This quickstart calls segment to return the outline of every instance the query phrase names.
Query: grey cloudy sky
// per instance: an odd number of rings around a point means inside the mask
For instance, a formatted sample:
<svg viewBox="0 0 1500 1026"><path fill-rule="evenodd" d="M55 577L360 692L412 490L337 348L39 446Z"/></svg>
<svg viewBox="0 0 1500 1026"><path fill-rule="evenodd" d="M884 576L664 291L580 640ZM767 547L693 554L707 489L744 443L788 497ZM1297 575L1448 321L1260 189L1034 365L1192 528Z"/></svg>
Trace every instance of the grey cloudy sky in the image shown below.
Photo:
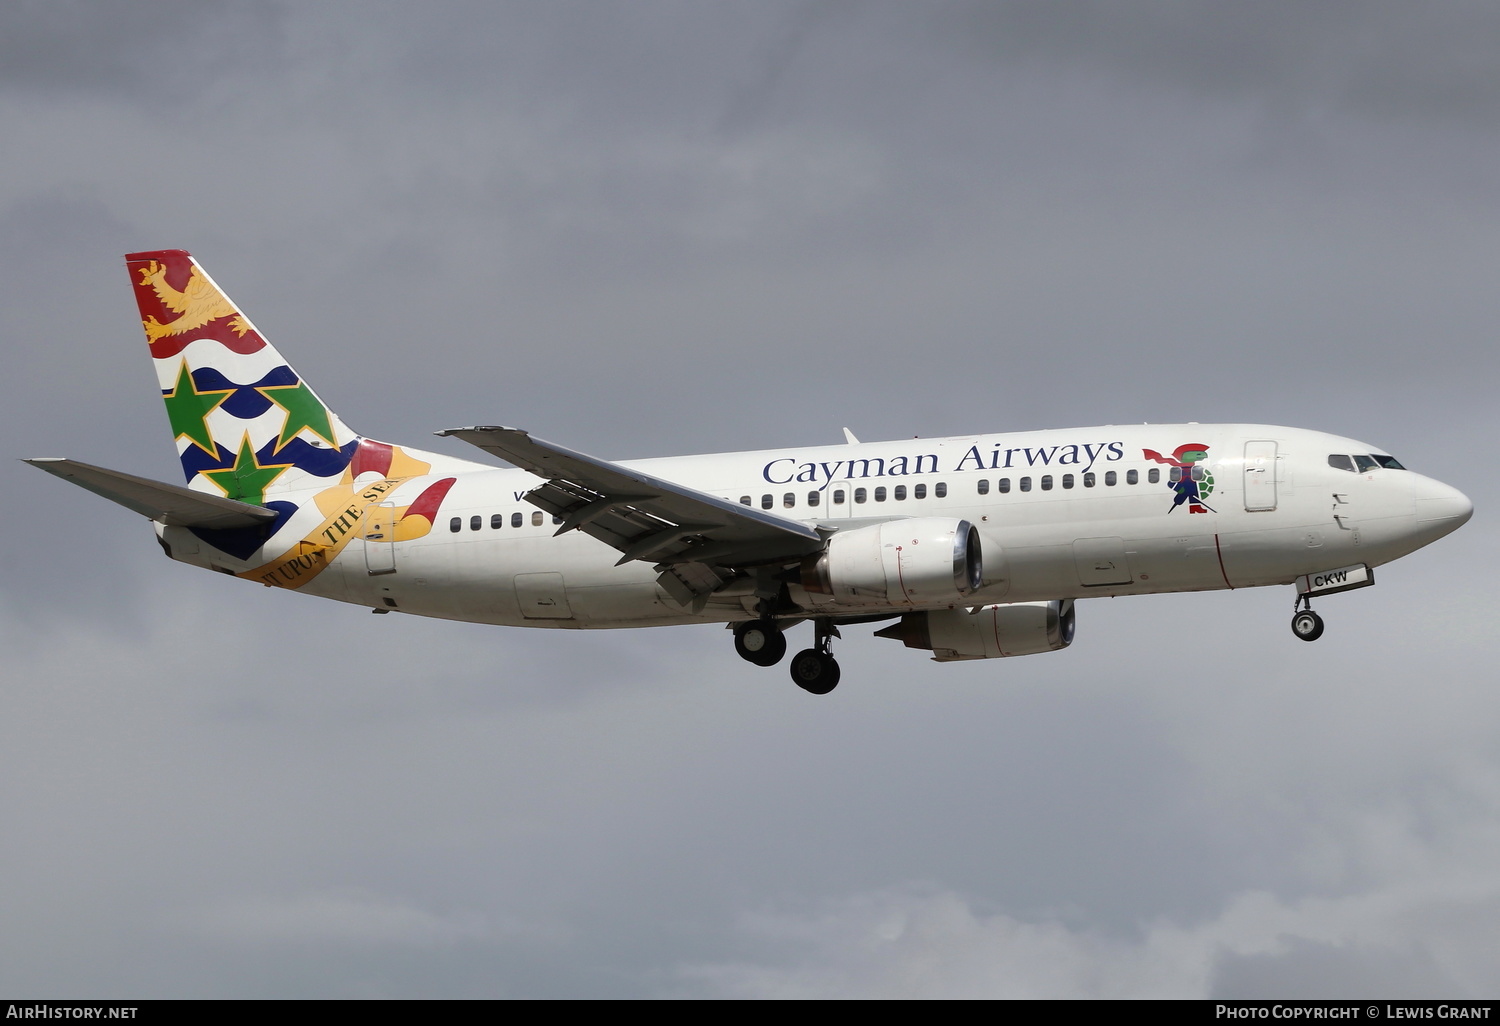
<svg viewBox="0 0 1500 1026"><path fill-rule="evenodd" d="M1496 695L1492 446L1500 305L1500 9L1483 2L783 2L50 3L0 8L0 433L11 456L64 455L172 481L177 471L120 255L148 248L189 248L356 431L469 456L431 430L506 422L608 459L837 441L846 423L864 439L1157 420L1278 422L1354 435L1469 493L1479 513L1458 535L1379 572L1380 586L1323 601L1330 632L1311 647L1291 637L1289 589L1082 603L1075 646L1047 657L942 667L851 627L839 648L845 684L822 700L737 659L718 628L559 634L423 621L269 592L163 560L140 520L10 459L0 476L18 511L0 537L0 994L63 997L1495 996L1500 965L1500 698Z"/></svg>

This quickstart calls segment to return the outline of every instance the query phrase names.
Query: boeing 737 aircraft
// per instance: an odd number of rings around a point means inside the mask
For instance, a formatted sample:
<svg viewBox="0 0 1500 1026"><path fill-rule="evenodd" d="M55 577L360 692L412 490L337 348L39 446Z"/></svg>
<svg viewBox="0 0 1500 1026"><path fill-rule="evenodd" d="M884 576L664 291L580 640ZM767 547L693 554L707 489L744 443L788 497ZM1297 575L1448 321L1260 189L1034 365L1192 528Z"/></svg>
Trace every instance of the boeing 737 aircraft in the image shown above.
<svg viewBox="0 0 1500 1026"><path fill-rule="evenodd" d="M125 257L187 484L184 488L57 457L26 461L150 518L168 557L254 582L389 611L500 625L563 628L612 628L707 622L732 624L737 654L764 667L784 658L787 628L811 620L814 644L790 660L792 680L810 693L827 694L840 679L830 646L841 625L893 620L875 634L930 653L939 662L1053 652L1072 643L1077 598L1295 584L1293 631L1311 642L1325 629L1311 598L1374 584L1373 569L1441 538L1470 519L1472 503L1452 487L1410 471L1377 447L1315 431L1245 424L1111 426L866 443L846 432L847 444L619 462L596 459L508 427L480 426L442 431L514 466L504 468L372 440L348 429L186 252L164 249Z"/></svg>

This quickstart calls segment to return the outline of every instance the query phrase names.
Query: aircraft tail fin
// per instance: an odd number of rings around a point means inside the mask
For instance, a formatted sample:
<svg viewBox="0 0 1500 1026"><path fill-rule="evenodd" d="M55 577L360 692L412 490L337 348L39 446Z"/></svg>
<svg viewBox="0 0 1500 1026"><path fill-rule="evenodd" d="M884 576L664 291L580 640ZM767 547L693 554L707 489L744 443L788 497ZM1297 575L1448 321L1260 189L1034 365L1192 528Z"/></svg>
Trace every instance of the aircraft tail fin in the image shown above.
<svg viewBox="0 0 1500 1026"><path fill-rule="evenodd" d="M359 451L361 439L339 419L185 250L161 250L128 254L126 262L185 476L191 487L255 505L264 505L268 494L317 484L307 478L323 479L342 474Z"/></svg>

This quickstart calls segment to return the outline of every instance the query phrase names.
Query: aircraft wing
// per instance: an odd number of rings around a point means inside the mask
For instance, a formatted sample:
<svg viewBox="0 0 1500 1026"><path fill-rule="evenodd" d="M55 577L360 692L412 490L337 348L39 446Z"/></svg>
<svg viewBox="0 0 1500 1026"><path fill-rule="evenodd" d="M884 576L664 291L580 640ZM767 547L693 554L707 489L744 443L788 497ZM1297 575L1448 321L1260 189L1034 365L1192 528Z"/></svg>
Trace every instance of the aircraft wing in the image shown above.
<svg viewBox="0 0 1500 1026"><path fill-rule="evenodd" d="M440 431L439 435L457 437L546 480L526 495L526 500L563 520L557 534L577 529L621 551L620 565L633 559L674 566L696 563L730 568L784 562L821 550L825 536L804 523L737 503L536 439L518 428L480 426Z"/></svg>
<svg viewBox="0 0 1500 1026"><path fill-rule="evenodd" d="M257 526L275 520L278 514L273 510L209 494L63 458L31 458L23 461L165 525L214 529L225 529Z"/></svg>

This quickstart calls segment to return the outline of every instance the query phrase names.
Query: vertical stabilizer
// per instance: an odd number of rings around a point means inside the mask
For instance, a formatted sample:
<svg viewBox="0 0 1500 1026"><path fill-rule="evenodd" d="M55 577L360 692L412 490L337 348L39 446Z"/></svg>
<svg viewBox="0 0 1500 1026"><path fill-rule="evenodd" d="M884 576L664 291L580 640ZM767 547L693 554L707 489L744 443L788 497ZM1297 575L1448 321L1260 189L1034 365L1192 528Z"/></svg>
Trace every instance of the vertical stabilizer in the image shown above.
<svg viewBox="0 0 1500 1026"><path fill-rule="evenodd" d="M126 261L182 468L191 491L263 508L275 517L261 519L241 506L230 506L236 526L218 529L191 522L209 515L192 502L177 524L162 518L165 544L196 554L205 542L214 552L194 560L274 586L300 589L315 580L355 538L367 545L389 545L428 534L454 477L429 482L436 468L449 474L481 469L476 464L363 438L347 428L186 251L162 250L128 254ZM390 526L377 532L366 524L365 513L372 506L386 507ZM146 495L150 503L183 505L183 497L169 490Z"/></svg>
<svg viewBox="0 0 1500 1026"><path fill-rule="evenodd" d="M312 487L343 474L358 449L360 438L346 427L187 252L176 249L128 254L126 261L185 477L190 487L263 506L267 495Z"/></svg>

